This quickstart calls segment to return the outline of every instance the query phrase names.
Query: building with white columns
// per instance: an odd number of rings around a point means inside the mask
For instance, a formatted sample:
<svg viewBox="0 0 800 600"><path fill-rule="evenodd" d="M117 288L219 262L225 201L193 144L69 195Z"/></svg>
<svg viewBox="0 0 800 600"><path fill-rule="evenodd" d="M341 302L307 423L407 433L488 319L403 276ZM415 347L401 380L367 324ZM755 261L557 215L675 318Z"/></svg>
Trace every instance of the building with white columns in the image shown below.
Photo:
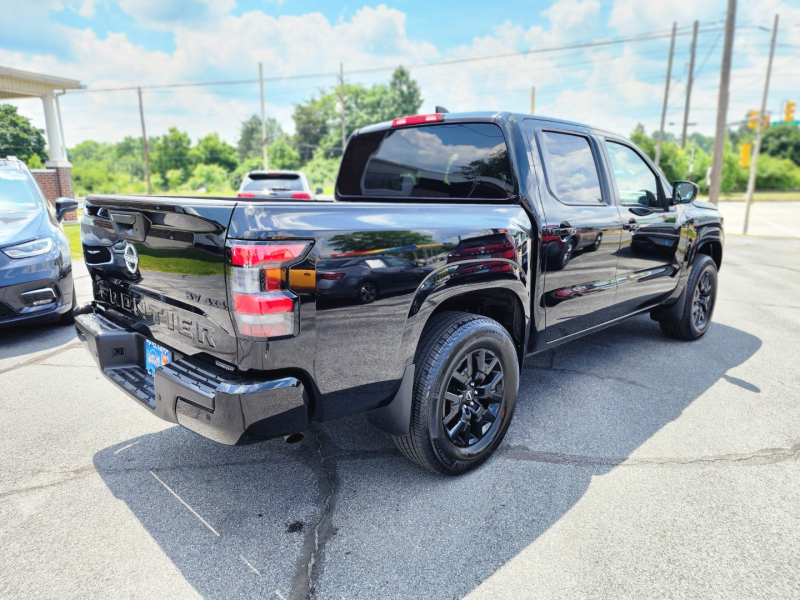
<svg viewBox="0 0 800 600"><path fill-rule="evenodd" d="M86 87L76 80L44 75L0 66L0 103L4 100L30 98L40 98L43 104L49 159L45 164L45 169L32 170L47 199L53 203L57 197L74 197L71 172L71 165L68 161L59 108L58 97L68 90L81 89Z"/></svg>

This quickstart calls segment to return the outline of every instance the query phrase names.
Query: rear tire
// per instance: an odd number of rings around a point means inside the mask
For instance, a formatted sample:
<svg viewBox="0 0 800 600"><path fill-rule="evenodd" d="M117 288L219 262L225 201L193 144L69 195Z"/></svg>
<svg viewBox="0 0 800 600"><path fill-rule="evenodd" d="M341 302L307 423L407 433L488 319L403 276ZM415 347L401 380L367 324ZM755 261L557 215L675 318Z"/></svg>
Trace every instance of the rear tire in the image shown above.
<svg viewBox="0 0 800 600"><path fill-rule="evenodd" d="M368 304L373 302L378 297L378 291L376 285L372 282L368 281L360 285L357 291L357 298L360 304Z"/></svg>
<svg viewBox="0 0 800 600"><path fill-rule="evenodd" d="M445 312L436 316L427 324L420 340L415 359L415 376L409 436L392 436L395 444L402 454L426 469L446 475L459 475L474 469L486 461L502 442L512 418L518 389L519 367L515 346L507 331L497 322L489 318L462 312Z"/></svg>
<svg viewBox="0 0 800 600"><path fill-rule="evenodd" d="M716 265L711 257L707 255L697 255L686 285L686 296L682 313L680 318L672 320L658 320L664 334L671 338L689 341L697 340L706 333L711 321L716 298L718 277Z"/></svg>

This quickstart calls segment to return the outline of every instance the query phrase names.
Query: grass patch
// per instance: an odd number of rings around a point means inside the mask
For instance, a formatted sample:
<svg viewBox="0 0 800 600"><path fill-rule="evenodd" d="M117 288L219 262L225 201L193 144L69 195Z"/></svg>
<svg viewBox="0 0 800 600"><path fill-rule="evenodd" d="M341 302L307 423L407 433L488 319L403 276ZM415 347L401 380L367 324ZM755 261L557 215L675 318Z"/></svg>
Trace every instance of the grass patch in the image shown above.
<svg viewBox="0 0 800 600"><path fill-rule="evenodd" d="M69 224L62 227L69 241L72 260L78 260L83 259L81 237L79 224Z"/></svg>
<svg viewBox="0 0 800 600"><path fill-rule="evenodd" d="M222 259L207 252L193 248L177 250L163 250L148 248L142 248L139 252L139 269L170 273L201 276L210 275L219 275L223 273Z"/></svg>

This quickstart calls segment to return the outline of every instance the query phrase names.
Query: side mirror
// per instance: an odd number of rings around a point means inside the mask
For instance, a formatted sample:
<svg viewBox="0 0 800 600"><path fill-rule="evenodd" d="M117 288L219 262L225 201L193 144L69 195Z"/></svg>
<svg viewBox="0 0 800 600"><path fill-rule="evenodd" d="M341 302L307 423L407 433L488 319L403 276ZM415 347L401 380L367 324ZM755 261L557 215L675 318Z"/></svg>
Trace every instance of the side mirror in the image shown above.
<svg viewBox="0 0 800 600"><path fill-rule="evenodd" d="M695 183L687 181L676 181L673 185L673 201L675 204L690 203L697 199L699 192L699 188Z"/></svg>
<svg viewBox="0 0 800 600"><path fill-rule="evenodd" d="M75 199L69 198L58 198L55 203L56 215L57 220L61 221L66 213L73 211L77 209L79 205Z"/></svg>
<svg viewBox="0 0 800 600"><path fill-rule="evenodd" d="M323 188L321 187L316 187L315 191L316 192L314 193L318 195L323 194Z"/></svg>

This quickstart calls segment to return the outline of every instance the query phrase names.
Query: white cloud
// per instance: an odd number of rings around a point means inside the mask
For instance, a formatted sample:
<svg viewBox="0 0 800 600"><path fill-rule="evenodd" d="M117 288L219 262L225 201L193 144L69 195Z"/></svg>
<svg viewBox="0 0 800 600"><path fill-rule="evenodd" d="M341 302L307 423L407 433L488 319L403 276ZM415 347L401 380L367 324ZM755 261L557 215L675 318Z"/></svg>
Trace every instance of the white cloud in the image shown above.
<svg viewBox="0 0 800 600"><path fill-rule="evenodd" d="M142 26L154 29L171 30L176 27L184 28L202 25L213 25L221 18L229 13L236 5L235 0L119 0L119 6L125 13L131 15Z"/></svg>

